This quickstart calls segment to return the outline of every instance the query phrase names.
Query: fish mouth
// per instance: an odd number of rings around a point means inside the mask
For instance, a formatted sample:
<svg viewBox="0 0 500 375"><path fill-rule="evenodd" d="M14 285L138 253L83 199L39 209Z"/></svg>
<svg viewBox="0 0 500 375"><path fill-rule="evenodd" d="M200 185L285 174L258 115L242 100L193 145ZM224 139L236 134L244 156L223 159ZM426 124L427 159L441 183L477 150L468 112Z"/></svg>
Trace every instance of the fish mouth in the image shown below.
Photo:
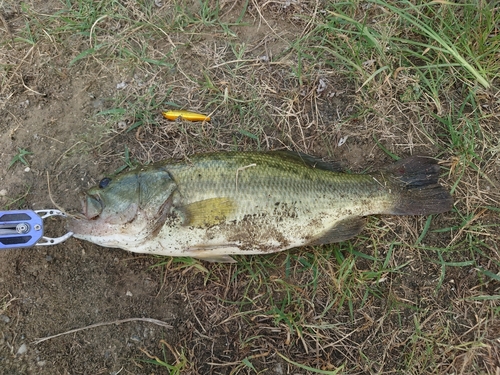
<svg viewBox="0 0 500 375"><path fill-rule="evenodd" d="M95 221L99 219L104 207L103 203L99 196L86 193L81 196L82 213L73 213L66 224L66 229L72 232L74 237L84 239L93 234L96 229L96 223Z"/></svg>
<svg viewBox="0 0 500 375"><path fill-rule="evenodd" d="M86 219L90 220L95 219L101 214L104 208L104 205L100 197L96 195L85 194L84 198L82 199L82 203L83 215Z"/></svg>

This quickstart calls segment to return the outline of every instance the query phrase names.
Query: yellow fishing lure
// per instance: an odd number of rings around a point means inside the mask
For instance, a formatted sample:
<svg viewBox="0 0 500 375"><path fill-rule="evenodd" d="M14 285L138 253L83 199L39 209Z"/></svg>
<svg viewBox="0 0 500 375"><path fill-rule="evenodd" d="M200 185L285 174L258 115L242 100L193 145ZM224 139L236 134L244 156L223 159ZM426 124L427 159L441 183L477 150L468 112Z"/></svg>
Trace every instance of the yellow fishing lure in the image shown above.
<svg viewBox="0 0 500 375"><path fill-rule="evenodd" d="M209 116L202 114L194 112L183 110L168 110L170 111L166 111L162 112L163 117L169 120L176 120L179 118L186 120L195 122L196 121L209 121L211 120Z"/></svg>

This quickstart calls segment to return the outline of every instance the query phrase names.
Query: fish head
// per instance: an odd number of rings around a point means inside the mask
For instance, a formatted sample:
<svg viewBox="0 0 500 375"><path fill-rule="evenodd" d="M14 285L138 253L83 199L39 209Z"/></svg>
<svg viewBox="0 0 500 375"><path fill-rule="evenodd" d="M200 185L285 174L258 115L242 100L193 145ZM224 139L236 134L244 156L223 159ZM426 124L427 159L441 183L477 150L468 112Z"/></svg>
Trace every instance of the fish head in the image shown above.
<svg viewBox="0 0 500 375"><path fill-rule="evenodd" d="M81 201L82 205L83 216L88 220L98 221L102 223L124 224L132 220L139 208L140 194L140 181L138 175L129 173L113 178L105 178L100 181L99 185L91 188L85 192Z"/></svg>
<svg viewBox="0 0 500 375"><path fill-rule="evenodd" d="M176 185L168 172L164 170L145 167L141 169L121 174L115 177L102 179L98 185L91 188L83 194L82 203L82 215L69 219L68 228L75 237L108 247L132 248L137 246L142 241L154 230L160 217L170 208L173 194L176 189Z"/></svg>

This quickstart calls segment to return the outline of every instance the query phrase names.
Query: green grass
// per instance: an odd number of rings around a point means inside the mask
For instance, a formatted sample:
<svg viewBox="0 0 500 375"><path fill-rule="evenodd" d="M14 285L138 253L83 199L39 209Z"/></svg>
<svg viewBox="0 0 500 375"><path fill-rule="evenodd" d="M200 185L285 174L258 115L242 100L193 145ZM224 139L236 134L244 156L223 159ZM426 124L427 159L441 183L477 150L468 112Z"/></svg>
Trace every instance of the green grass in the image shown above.
<svg viewBox="0 0 500 375"><path fill-rule="evenodd" d="M170 375L181 375L184 371L189 370L189 364L183 350L181 349L180 353L172 348L166 341L162 340L160 342L162 349L163 359L156 356L150 354L144 350L143 351L149 359L141 359L140 362L150 364L162 368ZM175 356L175 360L174 364L169 364L167 358L168 354L167 349Z"/></svg>
<svg viewBox="0 0 500 375"><path fill-rule="evenodd" d="M390 2L374 0L367 3L366 11L361 11L356 2L332 4L324 20L318 29L319 47L337 58L332 60L352 68L360 77L365 85L380 75L379 79L395 74L398 69L409 70L420 77L425 88L431 96L438 95L437 89L449 84L450 77L468 85L476 82L488 89L498 72L492 61L499 38L493 34L495 12L492 5L486 2L479 2L475 4L456 4L449 2L419 2L415 4L408 1L400 2L396 5ZM370 73L362 66L372 58L378 68Z"/></svg>
<svg viewBox="0 0 500 375"><path fill-rule="evenodd" d="M34 154L33 153L23 148L18 148L18 152L12 159L9 165L8 169L9 169L17 163L19 162L25 166L29 166L29 162L27 161L26 156L30 155Z"/></svg>

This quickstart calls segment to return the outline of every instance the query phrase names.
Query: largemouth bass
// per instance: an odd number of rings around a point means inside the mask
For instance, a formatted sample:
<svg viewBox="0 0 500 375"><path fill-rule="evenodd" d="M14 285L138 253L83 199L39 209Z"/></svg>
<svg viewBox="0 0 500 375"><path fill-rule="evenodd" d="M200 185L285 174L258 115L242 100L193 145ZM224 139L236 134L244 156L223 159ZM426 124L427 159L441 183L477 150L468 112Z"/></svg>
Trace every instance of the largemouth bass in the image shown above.
<svg viewBox="0 0 500 375"><path fill-rule="evenodd" d="M318 245L344 241L356 235L364 228L364 216L378 214L403 215L424 215L440 213L451 209L452 197L438 182L439 167L432 158L415 156L399 161L380 171L367 174L344 174L337 167L303 154L276 151L272 152L230 152L193 155L188 161L171 160L140 167L112 178L105 178L96 186L87 191L83 200L83 216L70 220L69 227L76 237L106 247L121 248L133 252L177 256L189 256L209 261L232 262L231 254L264 254L307 245Z"/></svg>

